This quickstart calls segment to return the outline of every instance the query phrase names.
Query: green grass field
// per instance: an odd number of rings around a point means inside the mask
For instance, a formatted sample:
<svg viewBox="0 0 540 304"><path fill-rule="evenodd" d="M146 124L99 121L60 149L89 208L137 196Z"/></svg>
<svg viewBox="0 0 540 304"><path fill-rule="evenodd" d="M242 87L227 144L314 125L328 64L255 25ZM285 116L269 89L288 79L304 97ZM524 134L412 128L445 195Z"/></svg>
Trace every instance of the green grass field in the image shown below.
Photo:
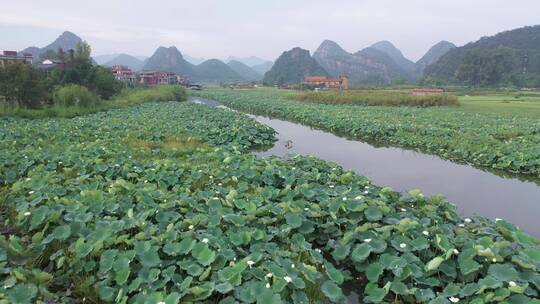
<svg viewBox="0 0 540 304"><path fill-rule="evenodd" d="M531 94L531 96L525 96L516 98L516 95L506 94L500 94L498 95L461 96L459 99L460 105L459 109L467 112L482 113L489 113L498 114L506 116L520 116L540 119L540 94Z"/></svg>

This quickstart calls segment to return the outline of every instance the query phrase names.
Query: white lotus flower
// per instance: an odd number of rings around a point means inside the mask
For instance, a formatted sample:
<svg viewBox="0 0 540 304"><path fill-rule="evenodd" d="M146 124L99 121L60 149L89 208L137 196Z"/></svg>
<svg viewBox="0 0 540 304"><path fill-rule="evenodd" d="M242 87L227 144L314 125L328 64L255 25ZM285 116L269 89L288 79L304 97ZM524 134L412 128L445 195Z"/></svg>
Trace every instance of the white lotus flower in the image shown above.
<svg viewBox="0 0 540 304"><path fill-rule="evenodd" d="M422 234L425 234L423 235L429 236L429 232L425 230L425 231L422 232Z"/></svg>
<svg viewBox="0 0 540 304"><path fill-rule="evenodd" d="M329 188L334 188L334 185L330 185Z"/></svg>
<svg viewBox="0 0 540 304"><path fill-rule="evenodd" d="M497 222L502 220L503 219L497 218L495 218L496 223Z"/></svg>
<svg viewBox="0 0 540 304"><path fill-rule="evenodd" d="M309 211L309 208L305 207L307 208L304 208L305 211Z"/></svg>
<svg viewBox="0 0 540 304"><path fill-rule="evenodd" d="M218 186L222 186L222 183L218 183Z"/></svg>
<svg viewBox="0 0 540 304"><path fill-rule="evenodd" d="M343 197L343 199L341 200L346 201L347 199L347 197Z"/></svg>
<svg viewBox="0 0 540 304"><path fill-rule="evenodd" d="M454 249L453 252L455 254L459 254L459 251L456 249Z"/></svg>
<svg viewBox="0 0 540 304"><path fill-rule="evenodd" d="M252 266L256 263L254 261L250 260L249 261L248 259L247 264L251 269L251 265Z"/></svg>
<svg viewBox="0 0 540 304"><path fill-rule="evenodd" d="M269 283L266 283L265 287L266 285L266 288L270 288L271 287Z"/></svg>
<svg viewBox="0 0 540 304"><path fill-rule="evenodd" d="M161 301L156 304L167 304L163 301Z"/></svg>
<svg viewBox="0 0 540 304"><path fill-rule="evenodd" d="M470 223L473 221L469 218L465 218L464 221L466 223Z"/></svg>
<svg viewBox="0 0 540 304"><path fill-rule="evenodd" d="M458 224L459 227L465 227L465 225L463 224Z"/></svg>
<svg viewBox="0 0 540 304"><path fill-rule="evenodd" d="M203 238L202 242L204 243L208 243L209 242L208 238Z"/></svg>
<svg viewBox="0 0 540 304"><path fill-rule="evenodd" d="M29 191L29 192L27 193L31 195L35 193L35 191Z"/></svg>
<svg viewBox="0 0 540 304"><path fill-rule="evenodd" d="M295 268L295 265L293 264L291 264L291 268Z"/></svg>
<svg viewBox="0 0 540 304"><path fill-rule="evenodd" d="M510 281L509 284L509 286L514 287L518 285L514 282L514 281Z"/></svg>
<svg viewBox="0 0 540 304"><path fill-rule="evenodd" d="M373 240L370 238L366 239L364 239L364 242L367 243L371 242Z"/></svg>
<svg viewBox="0 0 540 304"><path fill-rule="evenodd" d="M323 252L320 250L322 249L317 248L314 250L319 253Z"/></svg>
<svg viewBox="0 0 540 304"><path fill-rule="evenodd" d="M194 225L191 225L187 228L191 230L194 228Z"/></svg>
<svg viewBox="0 0 540 304"><path fill-rule="evenodd" d="M403 212L404 212L408 211L404 208L399 209Z"/></svg>
<svg viewBox="0 0 540 304"><path fill-rule="evenodd" d="M292 278L288 276L286 276L285 275L284 280L288 283L292 282Z"/></svg>
<svg viewBox="0 0 540 304"><path fill-rule="evenodd" d="M274 275L271 273L267 273L266 276L268 278L270 278Z"/></svg>
<svg viewBox="0 0 540 304"><path fill-rule="evenodd" d="M30 181L32 179L30 178L26 178L26 181Z"/></svg>
<svg viewBox="0 0 540 304"><path fill-rule="evenodd" d="M211 175L208 177L211 179L215 178Z"/></svg>
<svg viewBox="0 0 540 304"><path fill-rule="evenodd" d="M452 303L456 303L460 301L460 299L456 297L450 297L449 299Z"/></svg>
<svg viewBox="0 0 540 304"><path fill-rule="evenodd" d="M495 259L494 257L492 260L493 263L496 263L497 261L496 257Z"/></svg>
<svg viewBox="0 0 540 304"><path fill-rule="evenodd" d="M401 247L399 248L406 248L407 246L407 244L403 243L402 242L399 246Z"/></svg>
<svg viewBox="0 0 540 304"><path fill-rule="evenodd" d="M370 192L366 190L365 192L364 190L364 194L368 194Z"/></svg>
<svg viewBox="0 0 540 304"><path fill-rule="evenodd" d="M363 199L363 196L360 195L360 196L355 197L355 200L359 200Z"/></svg>
<svg viewBox="0 0 540 304"><path fill-rule="evenodd" d="M25 211L24 216L30 216L31 214L31 212L26 212Z"/></svg>

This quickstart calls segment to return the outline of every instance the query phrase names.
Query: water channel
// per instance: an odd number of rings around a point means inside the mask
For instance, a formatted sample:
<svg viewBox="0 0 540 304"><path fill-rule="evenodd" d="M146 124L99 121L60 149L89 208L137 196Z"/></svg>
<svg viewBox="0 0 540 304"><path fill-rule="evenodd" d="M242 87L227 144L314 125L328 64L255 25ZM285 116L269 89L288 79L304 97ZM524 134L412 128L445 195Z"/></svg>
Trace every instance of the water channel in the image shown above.
<svg viewBox="0 0 540 304"><path fill-rule="evenodd" d="M348 139L292 122L247 114L257 121L274 129L278 140L270 149L257 153L259 157L276 156L284 157L297 154L312 155L324 160L333 161L345 168L353 170L359 174L368 177L375 185L389 186L398 191L404 192L413 189L419 189L426 195L444 194L449 201L457 205L460 212L466 216L479 215L494 219L501 218L517 225L525 231L540 238L540 185L533 181L529 181L515 177L504 177L468 165L455 163L435 156L404 149L391 147L377 147L361 141ZM193 97L189 101L212 106L221 106L219 102Z"/></svg>

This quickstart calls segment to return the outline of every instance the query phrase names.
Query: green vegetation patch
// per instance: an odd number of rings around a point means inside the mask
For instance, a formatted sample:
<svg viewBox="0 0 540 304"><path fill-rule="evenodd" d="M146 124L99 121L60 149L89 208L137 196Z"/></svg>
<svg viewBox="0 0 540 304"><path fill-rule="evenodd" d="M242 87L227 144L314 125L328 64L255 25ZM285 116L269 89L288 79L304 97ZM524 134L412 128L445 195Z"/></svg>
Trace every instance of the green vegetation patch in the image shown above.
<svg viewBox="0 0 540 304"><path fill-rule="evenodd" d="M410 107L365 107L349 105L338 106L314 103L298 102L287 98L288 92L264 89L247 91L219 90L207 90L193 93L205 98L218 100L230 107L239 110L299 122L307 125L354 138L416 149L437 155L444 158L465 162L479 166L527 174L540 178L540 121L534 118L502 115L473 113L451 108L434 108L422 109Z"/></svg>
<svg viewBox="0 0 540 304"><path fill-rule="evenodd" d="M402 196L391 189L373 186L367 179L312 157L256 159L246 149L273 142L274 131L238 113L192 104L171 102L150 104L70 119L26 120L7 118L1 119L0 148L8 153L0 154L0 210L2 215L0 243L0 303L79 302L104 303L346 303L347 285L362 296L364 302L431 303L463 302L478 303L505 301L512 303L533 303L540 290L540 253L538 242L510 223L479 218L463 219L443 197L426 198L416 190Z"/></svg>
<svg viewBox="0 0 540 304"><path fill-rule="evenodd" d="M147 102L180 101L187 101L187 94L184 87L169 85L139 88L130 88L122 90L119 94L113 97L109 100L101 100L91 93L85 87L71 84L57 89L54 95L53 104L34 109L10 105L0 102L0 117L4 116L9 117L17 117L33 119L52 117L70 118L83 115L136 105Z"/></svg>
<svg viewBox="0 0 540 304"><path fill-rule="evenodd" d="M311 92L295 93L288 96L292 99L300 101L339 105L344 104L375 106L403 106L424 107L443 106L458 105L458 97L446 94L435 96L414 96L409 92L398 92L378 90L355 90L353 91L323 92Z"/></svg>

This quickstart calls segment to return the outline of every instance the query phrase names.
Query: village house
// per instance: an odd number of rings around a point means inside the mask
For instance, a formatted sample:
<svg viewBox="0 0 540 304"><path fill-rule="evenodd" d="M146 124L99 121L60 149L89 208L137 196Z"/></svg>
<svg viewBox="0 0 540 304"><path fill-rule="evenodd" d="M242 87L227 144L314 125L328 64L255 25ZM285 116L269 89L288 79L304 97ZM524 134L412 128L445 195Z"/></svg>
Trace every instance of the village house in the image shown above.
<svg viewBox="0 0 540 304"><path fill-rule="evenodd" d="M3 51L0 55L0 67L5 67L5 66L19 62L30 64L32 64L33 57L32 55L27 53L22 53L24 54L20 55L15 51Z"/></svg>
<svg viewBox="0 0 540 304"><path fill-rule="evenodd" d="M304 83L310 85L324 86L324 88L331 90L349 90L349 79L345 76L341 76L338 78L330 78L322 76L308 76L304 78Z"/></svg>
<svg viewBox="0 0 540 304"><path fill-rule="evenodd" d="M62 62L60 60L46 59L45 59L37 65L38 68L44 70L48 70L56 67L60 67L62 66Z"/></svg>
<svg viewBox="0 0 540 304"><path fill-rule="evenodd" d="M132 70L125 66L117 65L111 68L113 74L116 80L120 81L127 85L132 86L136 84L137 82L137 76Z"/></svg>
<svg viewBox="0 0 540 304"><path fill-rule="evenodd" d="M422 88L420 89L413 89L412 94L414 96L437 96L442 95L445 93L444 89L436 88Z"/></svg>
<svg viewBox="0 0 540 304"><path fill-rule="evenodd" d="M257 85L253 83L239 83L231 87L241 89L253 89L257 87Z"/></svg>
<svg viewBox="0 0 540 304"><path fill-rule="evenodd" d="M176 75L178 85L179 84L185 86L189 86L191 83L191 81L189 77L182 75Z"/></svg>
<svg viewBox="0 0 540 304"><path fill-rule="evenodd" d="M178 84L178 78L176 74L169 72L150 71L140 72L139 76L140 80L140 84L152 86L157 85L167 85Z"/></svg>

